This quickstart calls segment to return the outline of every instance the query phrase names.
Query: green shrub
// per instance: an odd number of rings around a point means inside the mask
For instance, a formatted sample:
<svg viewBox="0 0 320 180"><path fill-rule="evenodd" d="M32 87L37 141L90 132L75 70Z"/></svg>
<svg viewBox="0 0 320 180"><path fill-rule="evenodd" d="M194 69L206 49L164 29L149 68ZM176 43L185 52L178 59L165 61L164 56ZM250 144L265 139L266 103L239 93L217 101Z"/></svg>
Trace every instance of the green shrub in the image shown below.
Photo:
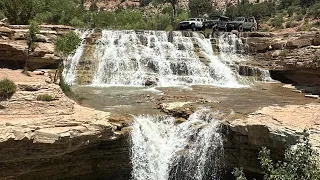
<svg viewBox="0 0 320 180"><path fill-rule="evenodd" d="M267 180L320 180L320 174L319 155L317 151L313 150L309 141L309 135L305 133L302 142L293 148L287 148L284 155L285 159L283 162L280 161L276 163L273 162L270 157L270 150L264 147L260 152L259 157L261 166L264 173L264 179ZM242 169L238 169L236 168L233 172L237 180L246 180L244 175Z"/></svg>
<svg viewBox="0 0 320 180"><path fill-rule="evenodd" d="M309 8L308 15L315 18L320 17L320 2L319 2L315 4Z"/></svg>
<svg viewBox="0 0 320 180"><path fill-rule="evenodd" d="M7 99L11 98L14 93L15 93L17 88L14 82L6 78L2 80L0 80L0 100L3 99Z"/></svg>
<svg viewBox="0 0 320 180"><path fill-rule="evenodd" d="M271 20L271 26L272 26L276 28L283 28L283 24L282 26L283 22L283 18L281 17L277 17L272 19Z"/></svg>
<svg viewBox="0 0 320 180"><path fill-rule="evenodd" d="M53 101L54 99L51 95L47 94L42 94L44 95L38 95L37 98L38 101Z"/></svg>
<svg viewBox="0 0 320 180"><path fill-rule="evenodd" d="M63 56L67 56L72 53L72 52L76 50L76 49L79 45L81 43L81 39L75 32L71 31L66 35L62 37L58 37L56 40L55 44L55 48L56 52L57 52Z"/></svg>
<svg viewBox="0 0 320 180"><path fill-rule="evenodd" d="M298 21L302 20L303 19L303 15L301 14L299 14L295 16L295 20Z"/></svg>
<svg viewBox="0 0 320 180"><path fill-rule="evenodd" d="M304 24L296 29L298 30L296 31L309 31L311 27L311 24L305 23L307 24Z"/></svg>
<svg viewBox="0 0 320 180"><path fill-rule="evenodd" d="M62 77L60 79L60 83L59 84L61 89L64 93L65 94L68 96L70 96L74 95L72 91L70 86L66 83Z"/></svg>
<svg viewBox="0 0 320 180"><path fill-rule="evenodd" d="M76 101L80 104L82 103L82 102L85 98L79 95L74 93L71 88L70 85L68 85L64 80L62 76L60 79L60 81L59 85L64 94L68 97Z"/></svg>
<svg viewBox="0 0 320 180"><path fill-rule="evenodd" d="M285 27L288 28L292 28L297 26L299 24L297 22L289 21L287 23L286 21Z"/></svg>
<svg viewBox="0 0 320 180"><path fill-rule="evenodd" d="M236 180L247 180L244 173L243 172L243 168L235 168L233 172L232 173L236 178Z"/></svg>

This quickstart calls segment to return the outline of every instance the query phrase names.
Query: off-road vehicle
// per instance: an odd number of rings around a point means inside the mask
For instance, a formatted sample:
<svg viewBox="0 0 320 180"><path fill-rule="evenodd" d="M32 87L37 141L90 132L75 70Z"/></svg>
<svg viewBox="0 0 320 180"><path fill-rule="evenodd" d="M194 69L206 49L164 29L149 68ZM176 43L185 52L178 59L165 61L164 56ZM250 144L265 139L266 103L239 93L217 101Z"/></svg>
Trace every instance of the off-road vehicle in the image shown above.
<svg viewBox="0 0 320 180"><path fill-rule="evenodd" d="M224 16L214 16L214 19L212 20L208 20L204 22L203 23L203 30L208 29L212 29L213 32L221 30L225 31L227 30L226 27L227 23L229 19L228 17Z"/></svg>
<svg viewBox="0 0 320 180"><path fill-rule="evenodd" d="M257 29L257 23L254 17L247 18L243 17L238 17L233 21L227 22L227 29L228 31L233 30L238 30L239 32L248 31L256 31Z"/></svg>
<svg viewBox="0 0 320 180"><path fill-rule="evenodd" d="M206 20L207 19L199 18L191 18L186 21L183 21L179 23L179 29L181 30L190 29L194 31L198 30L202 30L204 20L205 22Z"/></svg>

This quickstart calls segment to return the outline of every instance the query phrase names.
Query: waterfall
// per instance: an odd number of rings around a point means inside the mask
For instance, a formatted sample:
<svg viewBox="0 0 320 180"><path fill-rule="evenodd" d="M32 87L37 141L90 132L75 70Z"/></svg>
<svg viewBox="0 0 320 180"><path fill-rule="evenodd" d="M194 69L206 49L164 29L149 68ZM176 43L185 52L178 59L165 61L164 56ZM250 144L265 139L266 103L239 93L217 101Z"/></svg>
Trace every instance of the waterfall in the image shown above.
<svg viewBox="0 0 320 180"><path fill-rule="evenodd" d="M97 43L94 55L99 62L92 81L92 85L96 86L113 85L127 85L138 86L145 85L147 81L162 86L191 85L212 85L232 87L240 87L231 69L213 53L210 41L197 33L190 33L187 38L182 32L174 31L175 32L156 31L121 31L103 30L101 38Z"/></svg>
<svg viewBox="0 0 320 180"><path fill-rule="evenodd" d="M215 180L219 179L219 164L223 154L222 138L219 132L219 122L214 119L214 114L208 109L202 109L191 115L187 121L180 124L175 124L175 119L171 117L151 116L141 116L135 117L131 132L132 148L132 163L133 167L132 176L134 180L190 180L200 180L211 179Z"/></svg>
<svg viewBox="0 0 320 180"><path fill-rule="evenodd" d="M272 79L269 71L261 68L259 68L260 74L261 72L260 77L261 81L266 82L276 82L276 81Z"/></svg>
<svg viewBox="0 0 320 180"><path fill-rule="evenodd" d="M66 83L70 85L75 83L76 77L76 68L83 53L84 48L85 44L85 38L94 31L90 30L75 30L75 31L79 36L82 40L80 45L73 54L69 55L65 61L64 59L64 69L62 74Z"/></svg>

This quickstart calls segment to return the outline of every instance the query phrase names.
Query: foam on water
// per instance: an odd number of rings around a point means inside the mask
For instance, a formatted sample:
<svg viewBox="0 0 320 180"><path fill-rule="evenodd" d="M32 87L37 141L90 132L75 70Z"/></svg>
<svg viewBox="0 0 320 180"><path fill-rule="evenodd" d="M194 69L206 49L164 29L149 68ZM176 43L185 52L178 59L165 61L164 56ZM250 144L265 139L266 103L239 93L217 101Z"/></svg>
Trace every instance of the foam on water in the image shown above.
<svg viewBox="0 0 320 180"><path fill-rule="evenodd" d="M196 180L211 179L215 180L219 179L219 163L223 154L222 138L219 132L219 122L212 118L209 109L203 109L191 115L187 121L178 125L174 123L175 119L171 117L149 116L141 116L135 117L131 132L132 148L132 154L131 158L133 167L132 176L134 180L166 180L170 179L183 180Z"/></svg>

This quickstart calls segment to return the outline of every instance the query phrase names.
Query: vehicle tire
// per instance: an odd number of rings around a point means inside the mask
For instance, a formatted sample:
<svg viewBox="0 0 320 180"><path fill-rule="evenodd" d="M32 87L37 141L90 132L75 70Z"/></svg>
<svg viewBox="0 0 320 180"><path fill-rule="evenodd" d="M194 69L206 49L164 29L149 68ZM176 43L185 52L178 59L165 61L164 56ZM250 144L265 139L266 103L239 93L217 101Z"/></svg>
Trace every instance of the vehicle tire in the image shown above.
<svg viewBox="0 0 320 180"><path fill-rule="evenodd" d="M252 32L256 31L256 29L253 25L250 30Z"/></svg>
<svg viewBox="0 0 320 180"><path fill-rule="evenodd" d="M226 32L228 32L229 31L228 27L225 27L224 30Z"/></svg>
<svg viewBox="0 0 320 180"><path fill-rule="evenodd" d="M192 31L196 31L197 29L195 26L195 24L191 24L191 29Z"/></svg>
<svg viewBox="0 0 320 180"><path fill-rule="evenodd" d="M243 30L243 25L239 25L237 29L239 32L243 32L244 28Z"/></svg>
<svg viewBox="0 0 320 180"><path fill-rule="evenodd" d="M216 25L217 26L213 26L212 29L213 32L218 32L219 30L218 26Z"/></svg>

